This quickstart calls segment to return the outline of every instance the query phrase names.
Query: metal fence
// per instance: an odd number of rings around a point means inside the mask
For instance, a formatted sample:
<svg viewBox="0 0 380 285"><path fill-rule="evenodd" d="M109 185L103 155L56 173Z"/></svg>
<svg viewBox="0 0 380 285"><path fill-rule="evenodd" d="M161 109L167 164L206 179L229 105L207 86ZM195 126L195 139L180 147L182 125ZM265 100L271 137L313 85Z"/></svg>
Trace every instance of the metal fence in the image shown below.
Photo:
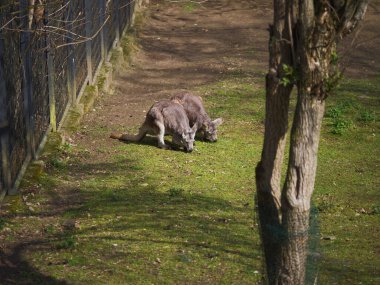
<svg viewBox="0 0 380 285"><path fill-rule="evenodd" d="M30 160L34 158L43 140L50 129L56 130L62 121L65 113L70 105L75 105L85 85L92 83L98 69L124 30L130 25L136 0L50 0L36 1L35 6L30 6L29 0L9 1L1 1L0 10L0 171L0 198L16 191L16 184Z"/></svg>

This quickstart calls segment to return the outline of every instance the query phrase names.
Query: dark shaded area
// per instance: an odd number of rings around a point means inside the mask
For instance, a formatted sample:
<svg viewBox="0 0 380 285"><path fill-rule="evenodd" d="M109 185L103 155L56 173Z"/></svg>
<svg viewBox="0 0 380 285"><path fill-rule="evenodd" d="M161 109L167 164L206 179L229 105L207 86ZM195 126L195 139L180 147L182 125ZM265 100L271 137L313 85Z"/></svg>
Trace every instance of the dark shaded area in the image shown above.
<svg viewBox="0 0 380 285"><path fill-rule="evenodd" d="M69 170L50 169L52 175L57 175L57 171L68 176L70 180L90 181L95 178L99 182L90 187L79 186L62 189L60 185L53 191L45 190L50 197L41 207L41 212L16 214L13 218L33 216L43 219L50 217L60 218L64 215L66 221L70 221L69 225L62 223L56 232L49 232L49 223L42 228L43 235L29 241L14 242L13 246L7 248L6 252L1 252L0 265L0 276L6 284L70 284L45 275L31 265L28 257L39 253L44 256L59 256L53 262L47 260L38 266L70 266L70 260L59 254L62 250L66 252L76 248L76 257L87 256L82 250L86 250L86 244L98 244L118 240L125 244L140 244L175 245L182 249L177 258L186 260L191 257L186 255L186 251L196 251L211 259L222 254L224 259L239 263L251 271L253 263L261 253L252 249L260 247L247 234L240 231L247 224L237 218L240 212L247 212L251 207L247 205L237 206L225 200L196 193L197 189L192 193L179 188L170 188L165 193L157 190L160 181L154 180L146 170L140 167L138 162L128 159L121 159L114 162L79 164L73 163ZM112 263L120 259L131 262L131 254L99 246L93 254L103 256L107 261L103 271L112 270ZM75 222L85 219L89 219L88 214L100 220L107 219L106 222L84 229L74 226ZM111 186L108 181L111 172L113 177L122 177L123 183L119 186ZM141 175L145 176L143 181L149 181L149 185L141 185ZM87 271L92 265L84 261L83 265L87 265ZM87 236L85 241L80 241L82 236ZM4 220L10 218L3 215ZM85 244L73 245L77 242ZM150 169L150 172L158 170Z"/></svg>
<svg viewBox="0 0 380 285"><path fill-rule="evenodd" d="M40 240L33 241L21 243L16 246L10 250L10 253L0 250L0 280L1 284L6 285L16 284L19 285L33 285L37 284L56 285L70 284L64 281L55 279L40 272L35 268L28 262L24 260L23 255L26 250L29 250L43 246L45 242Z"/></svg>

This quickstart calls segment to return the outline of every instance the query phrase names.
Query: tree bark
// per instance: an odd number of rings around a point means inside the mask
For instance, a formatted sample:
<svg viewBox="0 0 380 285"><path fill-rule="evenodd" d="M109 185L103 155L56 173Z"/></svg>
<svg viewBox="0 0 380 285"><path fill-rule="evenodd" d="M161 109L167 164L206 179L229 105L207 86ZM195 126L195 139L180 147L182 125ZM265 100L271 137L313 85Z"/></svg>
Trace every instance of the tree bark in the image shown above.
<svg viewBox="0 0 380 285"><path fill-rule="evenodd" d="M304 284L306 267L310 204L311 196L313 191L317 164L317 156L321 126L324 110L324 100L320 100L310 94L299 94L292 131L289 160L287 175L282 197L282 223L285 233L285 238L282 244L281 259L278 284L287 284L289 285Z"/></svg>
<svg viewBox="0 0 380 285"><path fill-rule="evenodd" d="M274 0L274 23L270 30L269 51L270 55L269 68L266 78L266 109L264 142L261 159L256 168L257 201L262 241L264 250L269 285L301 285L305 283L310 206L311 197L314 189L320 133L325 104L334 76L335 68L331 67L332 55L336 53L336 44L339 39L354 29L363 17L369 0L349 1L329 0ZM289 159L285 183L281 191L281 172L283 161L288 121L289 98L294 82L297 86L297 103L291 133ZM289 85L280 80L287 75L284 71L285 64L293 67L294 73Z"/></svg>
<svg viewBox="0 0 380 285"><path fill-rule="evenodd" d="M269 50L270 54L269 70L266 76L266 109L265 126L264 145L262 153L261 161L256 168L257 199L262 241L264 250L267 272L269 279L274 278L278 269L278 256L281 251L281 244L282 234L280 214L281 196L281 175L288 124L288 118L289 100L293 85L285 86L280 83L282 69L282 64L291 64L291 52L289 41L283 41L290 36L286 30L287 26L285 23L287 9L284 0L275 0L274 5L279 9L275 9L274 18L274 24L270 28Z"/></svg>

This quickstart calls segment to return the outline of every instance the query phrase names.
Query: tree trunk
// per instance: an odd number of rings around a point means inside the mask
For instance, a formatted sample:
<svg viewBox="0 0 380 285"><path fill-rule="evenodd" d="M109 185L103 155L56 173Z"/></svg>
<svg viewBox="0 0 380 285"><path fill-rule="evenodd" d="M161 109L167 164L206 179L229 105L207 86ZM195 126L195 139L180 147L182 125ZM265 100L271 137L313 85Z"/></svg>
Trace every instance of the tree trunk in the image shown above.
<svg viewBox="0 0 380 285"><path fill-rule="evenodd" d="M257 200L262 242L263 244L269 285L301 285L305 283L310 206L311 197L313 192L317 165L317 157L321 127L326 99L334 79L335 68L331 68L331 58L336 52L336 44L339 39L352 31L363 17L369 0L348 1L330 0L274 0L274 23L270 30L269 54L270 52L269 71L266 77L266 109L264 143L261 159L256 168ZM298 86L297 102L291 134L289 159L285 183L281 192L281 174L288 123L289 95L295 82ZM291 65L293 73L287 74L285 65ZM281 80L286 76L292 76L285 81Z"/></svg>
<svg viewBox="0 0 380 285"><path fill-rule="evenodd" d="M274 18L274 25L270 27L270 32L269 49L270 55L269 70L266 76L266 107L265 128L264 145L262 153L261 162L257 165L256 170L257 200L262 242L263 244L266 263L267 273L271 283L273 282L279 267L279 262L278 257L281 251L281 244L282 234L280 214L281 196L281 175L288 124L288 114L290 93L293 87L292 85L286 86L282 85L280 81L282 70L282 64L291 64L291 52L290 45L282 39L288 37L287 26L284 21L286 13L285 0L275 0L273 4L279 8L275 9Z"/></svg>
<svg viewBox="0 0 380 285"><path fill-rule="evenodd" d="M280 196L281 174L286 138L286 133L288 126L288 112L290 89L277 86L282 91L272 92L268 91L266 97L266 111L265 146L262 153L262 158L256 169L257 199L262 241L263 242L268 276L276 276L276 271L278 268L278 255L281 250L281 245L282 233L280 215ZM267 84L272 86L271 90L276 83L267 74Z"/></svg>
<svg viewBox="0 0 380 285"><path fill-rule="evenodd" d="M317 156L321 126L324 110L324 100L320 100L310 94L301 94L298 95L298 99L292 131L289 160L287 175L282 197L282 224L285 231L285 238L282 244L281 260L278 284L291 285L304 284L306 267L310 204L311 196L313 191L317 164Z"/></svg>

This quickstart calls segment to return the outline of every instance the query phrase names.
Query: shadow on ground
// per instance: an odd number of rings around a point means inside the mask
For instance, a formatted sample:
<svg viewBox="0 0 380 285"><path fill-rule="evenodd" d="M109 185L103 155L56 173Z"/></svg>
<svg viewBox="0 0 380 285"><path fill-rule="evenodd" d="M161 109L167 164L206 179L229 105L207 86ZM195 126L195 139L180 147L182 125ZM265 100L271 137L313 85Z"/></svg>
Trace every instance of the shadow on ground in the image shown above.
<svg viewBox="0 0 380 285"><path fill-rule="evenodd" d="M94 272L94 267L99 267L106 277L115 270L113 263L119 262L124 266L131 267L136 266L137 273L126 272L119 275L126 279L135 274L141 274L140 269L152 261L146 260L154 256L163 256L174 276L183 270L200 270L199 264L212 264L221 260L226 263L232 263L248 271L252 271L252 264L259 262L260 255L258 243L254 239L254 229L247 226L247 218L253 209L248 205L241 205L200 193L200 189L185 190L180 187L171 187L164 191L159 189L160 181L150 175L149 169L143 169L138 162L130 159L120 159L115 162L78 164L74 163L66 170L59 169L60 173L66 172L69 181L82 181L81 185L68 187L57 196L57 191L46 191L52 196L41 206L42 211L31 214L37 219L51 218L60 220L59 224L47 222L39 229L44 235L28 241L15 242L13 247L1 256L0 274L3 284L70 284L70 276L62 282L59 271L87 271L89 267ZM144 277L148 280L156 275L154 270ZM57 175L58 170L54 169L49 175ZM108 260L100 266L98 260ZM44 272L55 272L50 276ZM177 269L178 263L184 266ZM39 264L36 269L32 264ZM88 276L81 281L89 280Z"/></svg>

